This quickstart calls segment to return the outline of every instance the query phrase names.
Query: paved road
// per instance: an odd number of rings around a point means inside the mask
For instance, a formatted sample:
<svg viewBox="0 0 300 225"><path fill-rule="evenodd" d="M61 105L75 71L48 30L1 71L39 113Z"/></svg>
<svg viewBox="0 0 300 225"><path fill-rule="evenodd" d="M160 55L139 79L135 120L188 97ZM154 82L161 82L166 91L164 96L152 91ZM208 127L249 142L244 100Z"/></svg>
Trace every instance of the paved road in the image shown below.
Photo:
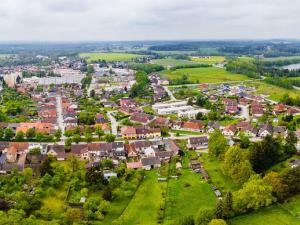
<svg viewBox="0 0 300 225"><path fill-rule="evenodd" d="M64 132L65 129L63 117L62 106L62 100L60 95L57 95L56 98L56 102L57 118L57 123L59 128L62 132L62 138L60 139L64 140L65 139Z"/></svg>
<svg viewBox="0 0 300 225"><path fill-rule="evenodd" d="M118 125L119 125L118 123L112 114L113 113L117 111L110 111L106 113L108 114L107 115L110 121L111 121L111 125L112 133L113 134L117 136L118 134Z"/></svg>
<svg viewBox="0 0 300 225"><path fill-rule="evenodd" d="M247 120L245 121L250 121L249 109L249 105L245 106L246 105L238 105L241 109L240 117L244 118L245 119Z"/></svg>
<svg viewBox="0 0 300 225"><path fill-rule="evenodd" d="M168 86L163 86L165 90L168 94L170 97L172 101L176 101L177 100L174 96L172 92L169 90Z"/></svg>

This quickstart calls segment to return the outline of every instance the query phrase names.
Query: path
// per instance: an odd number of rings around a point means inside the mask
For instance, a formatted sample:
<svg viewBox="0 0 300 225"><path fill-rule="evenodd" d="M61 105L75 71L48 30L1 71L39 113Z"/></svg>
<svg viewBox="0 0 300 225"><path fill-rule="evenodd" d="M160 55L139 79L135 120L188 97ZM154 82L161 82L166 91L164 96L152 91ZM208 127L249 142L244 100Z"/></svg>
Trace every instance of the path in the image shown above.
<svg viewBox="0 0 300 225"><path fill-rule="evenodd" d="M117 111L110 111L106 113L108 114L107 115L110 121L111 121L111 125L112 133L113 134L117 136L118 134L118 125L119 125L118 123L112 114L113 113Z"/></svg>
<svg viewBox="0 0 300 225"><path fill-rule="evenodd" d="M245 119L247 120L245 121L250 121L249 109L249 105L245 106L246 105L238 105L241 109L240 117L244 118Z"/></svg>
<svg viewBox="0 0 300 225"><path fill-rule="evenodd" d="M177 100L174 96L172 92L169 90L168 86L163 86L163 87L170 97L171 99L171 101L176 101Z"/></svg>
<svg viewBox="0 0 300 225"><path fill-rule="evenodd" d="M62 104L62 100L60 95L57 95L56 98L56 103L57 119L57 123L59 128L62 132L62 135L61 140L64 140L65 138L64 134L65 128L63 117Z"/></svg>

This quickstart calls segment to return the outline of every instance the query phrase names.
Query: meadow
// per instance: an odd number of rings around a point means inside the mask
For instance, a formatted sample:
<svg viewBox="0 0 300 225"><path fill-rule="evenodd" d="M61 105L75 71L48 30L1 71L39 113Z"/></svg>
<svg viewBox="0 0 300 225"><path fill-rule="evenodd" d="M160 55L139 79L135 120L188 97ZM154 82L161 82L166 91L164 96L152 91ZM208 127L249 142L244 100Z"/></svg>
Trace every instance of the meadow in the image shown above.
<svg viewBox="0 0 300 225"><path fill-rule="evenodd" d="M207 67L209 68L192 68L180 69L173 71L171 71L167 70L162 72L162 76L169 78L170 80L181 79L183 75L187 75L189 81L196 83L214 83L221 82L240 81L249 80L249 78L248 77L244 75L236 74L229 72L224 69L212 67Z"/></svg>
<svg viewBox="0 0 300 225"><path fill-rule="evenodd" d="M299 96L300 96L300 92L299 90L291 89L292 90L283 88L277 86L265 83L261 81L262 82L254 82L249 85L249 86L257 88L256 89L256 93L259 94L266 94L270 95L266 98L268 98L275 101L280 101L282 97L284 94L288 94L291 97L295 98Z"/></svg>
<svg viewBox="0 0 300 225"><path fill-rule="evenodd" d="M299 225L300 221L298 217L300 216L300 196L298 196L291 198L288 203L281 204L275 205L265 208L263 208L257 211L230 219L228 222L229 225L285 225Z"/></svg>
<svg viewBox="0 0 300 225"><path fill-rule="evenodd" d="M78 55L82 58L87 58L88 63L89 62L101 60L110 61L131 61L136 58L142 57L142 55L135 54L121 53L81 53Z"/></svg>
<svg viewBox="0 0 300 225"><path fill-rule="evenodd" d="M164 58L166 59L157 59L151 60L151 63L159 65L166 67L171 67L184 65L193 64L197 64L197 62L193 61L185 60L181 60L169 58Z"/></svg>
<svg viewBox="0 0 300 225"><path fill-rule="evenodd" d="M221 63L225 61L225 57L223 56L211 56L207 57L191 57L191 60L197 62L197 63L210 64Z"/></svg>

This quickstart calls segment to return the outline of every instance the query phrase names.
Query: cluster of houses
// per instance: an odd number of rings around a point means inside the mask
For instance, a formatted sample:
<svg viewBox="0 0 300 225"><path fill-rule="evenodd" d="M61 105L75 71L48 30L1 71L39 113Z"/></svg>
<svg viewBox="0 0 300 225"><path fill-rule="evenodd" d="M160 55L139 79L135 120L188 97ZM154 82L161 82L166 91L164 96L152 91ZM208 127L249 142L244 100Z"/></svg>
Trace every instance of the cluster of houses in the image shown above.
<svg viewBox="0 0 300 225"><path fill-rule="evenodd" d="M45 159L50 156L55 158L59 161L65 161L69 155L73 155L79 159L91 162L96 162L100 160L108 158L113 159L114 163L118 164L119 160L124 160L128 159L127 167L134 169L141 168L148 169L160 167L161 163L169 160L173 156L178 154L179 148L175 142L171 140L160 140L156 141L143 140L139 141L134 141L129 143L119 142L104 142L80 144L73 144L70 150L66 152L64 144L41 144L25 142L0 142L0 171L4 172L9 171L15 168L22 170L26 167L38 168Z"/></svg>

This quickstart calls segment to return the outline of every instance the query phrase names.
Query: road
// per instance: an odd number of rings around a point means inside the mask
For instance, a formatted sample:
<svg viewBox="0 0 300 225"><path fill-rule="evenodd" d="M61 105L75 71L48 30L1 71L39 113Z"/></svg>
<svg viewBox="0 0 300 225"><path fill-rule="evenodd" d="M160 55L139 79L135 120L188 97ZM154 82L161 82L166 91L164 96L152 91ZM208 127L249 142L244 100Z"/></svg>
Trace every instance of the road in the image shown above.
<svg viewBox="0 0 300 225"><path fill-rule="evenodd" d="M169 90L168 86L163 86L163 87L170 97L171 99L171 101L176 101L177 100L174 96L172 92Z"/></svg>
<svg viewBox="0 0 300 225"><path fill-rule="evenodd" d="M65 129L63 117L62 104L61 105L62 101L62 100L60 95L57 95L56 98L56 102L57 118L57 124L59 128L62 132L62 138L60 139L64 140L65 139L64 132Z"/></svg>
<svg viewBox="0 0 300 225"><path fill-rule="evenodd" d="M118 133L118 125L119 125L118 123L112 114L113 113L117 111L109 111L108 113L107 111L107 116L111 122L111 126L112 134L116 135L117 137Z"/></svg>
<svg viewBox="0 0 300 225"><path fill-rule="evenodd" d="M241 109L240 117L244 118L245 119L247 120L245 121L250 121L249 109L249 105L245 106L246 105L238 105Z"/></svg>

